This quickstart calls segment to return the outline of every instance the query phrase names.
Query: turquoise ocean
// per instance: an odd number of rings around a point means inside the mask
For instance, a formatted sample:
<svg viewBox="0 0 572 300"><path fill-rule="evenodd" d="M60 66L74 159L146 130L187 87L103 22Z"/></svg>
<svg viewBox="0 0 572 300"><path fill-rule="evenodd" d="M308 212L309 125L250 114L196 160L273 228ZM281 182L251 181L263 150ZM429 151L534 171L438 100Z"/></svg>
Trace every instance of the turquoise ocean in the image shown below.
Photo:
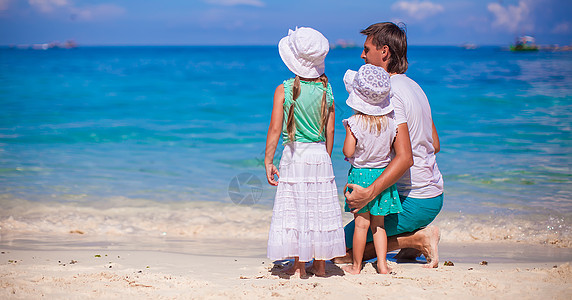
<svg viewBox="0 0 572 300"><path fill-rule="evenodd" d="M154 204L204 202L235 206L230 196L246 173L250 181L243 184L241 194L250 187L256 207L271 209L275 190L266 183L263 165L265 142L275 87L292 75L281 61L276 46L239 47L82 47L74 49L25 50L0 48L0 197L0 219L16 218L14 207L22 203L66 207L88 206L103 209L137 201L149 206ZM437 161L445 182L444 224L453 222L462 227L466 218L494 230L514 220L532 220L526 229L515 233L526 239L528 234L540 234L566 240L572 233L572 52L513 53L500 47L485 47L469 50L458 47L410 46L408 76L418 82L428 96L441 143ZM345 103L347 95L341 78L348 68L356 70L362 65L361 48L341 49L331 49L326 61L326 72L333 87L336 104L336 131L332 159L341 201L349 166L341 152L344 135L342 120L353 113Z"/></svg>

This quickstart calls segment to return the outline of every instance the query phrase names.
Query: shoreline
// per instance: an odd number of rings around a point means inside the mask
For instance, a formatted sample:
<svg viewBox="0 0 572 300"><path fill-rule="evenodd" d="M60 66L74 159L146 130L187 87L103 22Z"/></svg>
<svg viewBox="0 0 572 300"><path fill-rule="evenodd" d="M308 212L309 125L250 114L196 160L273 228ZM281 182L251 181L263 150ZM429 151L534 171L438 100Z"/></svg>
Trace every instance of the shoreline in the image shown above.
<svg viewBox="0 0 572 300"><path fill-rule="evenodd" d="M109 252L148 252L168 254L210 257L231 257L237 259L266 259L266 239L211 239L207 238L195 239L143 239L139 238L126 241L117 239L102 241L104 240L85 239L81 241L70 239L66 240L62 239L49 243L28 238L0 242L0 258L6 254L16 255L29 252L46 253L65 253L74 252L83 253L92 252L96 255ZM572 248L568 248L508 241L475 241L471 242L439 242L440 267L446 261L450 261L469 264L479 263L484 260L493 263L539 264L546 263L572 263ZM393 257L398 251L388 252L388 260L396 262ZM424 257L420 256L414 264L421 264L426 263ZM20 258L11 258L11 260L23 260Z"/></svg>
<svg viewBox="0 0 572 300"><path fill-rule="evenodd" d="M63 243L67 244L129 242L135 243L148 240L159 243L178 240L188 241L214 239L251 240L266 240L272 215L272 208L259 206L243 206L230 203L206 202L207 201L162 203L143 199L113 198L91 203L35 202L8 197L0 198L0 246L18 239L36 240L38 245ZM489 213L475 214L460 212L442 211L433 223L441 229L441 242L450 243L461 242L465 243L480 242L509 242L536 245L547 245L559 248L572 248L572 214L541 211L534 214L493 214ZM347 224L353 218L350 213L342 213L343 223Z"/></svg>

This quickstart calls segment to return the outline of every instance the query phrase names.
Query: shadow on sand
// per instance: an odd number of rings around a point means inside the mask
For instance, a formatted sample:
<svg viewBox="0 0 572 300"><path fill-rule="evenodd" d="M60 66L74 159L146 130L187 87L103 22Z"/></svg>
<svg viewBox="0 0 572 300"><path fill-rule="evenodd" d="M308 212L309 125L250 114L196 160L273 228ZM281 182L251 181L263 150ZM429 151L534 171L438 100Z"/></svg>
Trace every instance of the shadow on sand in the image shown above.
<svg viewBox="0 0 572 300"><path fill-rule="evenodd" d="M273 262L273 266L270 270L271 275L276 276L283 279L289 279L296 275L292 275L285 273L293 264L295 260L280 260ZM339 267L335 264L330 261L326 261L326 268L325 266L326 276L321 276L326 278L334 276L344 276L344 271ZM307 262L305 267L307 272L306 276L301 276L300 279L305 279L309 278L315 275L311 272L312 262Z"/></svg>

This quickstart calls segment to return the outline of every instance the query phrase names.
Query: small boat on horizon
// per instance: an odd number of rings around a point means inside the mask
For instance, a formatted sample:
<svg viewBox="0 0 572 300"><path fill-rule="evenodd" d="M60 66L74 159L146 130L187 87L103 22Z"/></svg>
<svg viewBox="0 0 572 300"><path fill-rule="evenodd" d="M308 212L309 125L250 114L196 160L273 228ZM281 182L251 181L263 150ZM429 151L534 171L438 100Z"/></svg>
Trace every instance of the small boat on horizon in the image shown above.
<svg viewBox="0 0 572 300"><path fill-rule="evenodd" d="M530 36L523 36L518 38L517 39L515 43L515 44L510 46L510 50L513 51L538 51L539 47L536 45L534 37Z"/></svg>
<svg viewBox="0 0 572 300"><path fill-rule="evenodd" d="M460 46L463 48L469 50L473 50L478 48L478 46L476 44L472 43L465 43Z"/></svg>
<svg viewBox="0 0 572 300"><path fill-rule="evenodd" d="M54 41L49 43L33 44L27 44L9 45L8 47L11 49L16 49L25 50L29 49L36 50L61 49L71 49L76 48L78 47L77 43L73 40L68 40L63 43L57 42L59 41Z"/></svg>
<svg viewBox="0 0 572 300"><path fill-rule="evenodd" d="M358 47L356 43L350 40L339 39L334 43L330 44L330 48L332 49L341 48L356 48Z"/></svg>

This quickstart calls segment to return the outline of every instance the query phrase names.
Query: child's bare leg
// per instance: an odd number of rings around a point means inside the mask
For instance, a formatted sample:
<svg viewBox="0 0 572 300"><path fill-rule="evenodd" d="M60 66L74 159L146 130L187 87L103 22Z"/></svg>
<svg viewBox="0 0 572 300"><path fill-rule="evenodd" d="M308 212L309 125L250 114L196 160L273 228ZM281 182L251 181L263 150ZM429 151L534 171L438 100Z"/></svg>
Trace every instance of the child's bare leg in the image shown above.
<svg viewBox="0 0 572 300"><path fill-rule="evenodd" d="M303 262L299 261L299 257L295 257L295 261L293 266L285 271L286 274L291 275L298 273L301 275L299 276L305 276L306 274L305 266L305 262Z"/></svg>
<svg viewBox="0 0 572 300"><path fill-rule="evenodd" d="M361 272L362 264L362 260L367 236L367 232L370 226L370 216L369 212L364 213L354 214L355 222L355 227L353 239L353 264L348 266L343 267L343 270L351 274L358 274Z"/></svg>
<svg viewBox="0 0 572 300"><path fill-rule="evenodd" d="M312 269L311 269L313 274L317 276L324 276L326 275L325 268L325 260L314 260L313 262Z"/></svg>
<svg viewBox="0 0 572 300"><path fill-rule="evenodd" d="M375 250L377 257L377 269L378 273L383 274L388 274L391 270L387 265L386 257L387 253L387 237L386 232L384 226L384 216L377 216L371 215L371 228L373 235L373 241L375 246Z"/></svg>

